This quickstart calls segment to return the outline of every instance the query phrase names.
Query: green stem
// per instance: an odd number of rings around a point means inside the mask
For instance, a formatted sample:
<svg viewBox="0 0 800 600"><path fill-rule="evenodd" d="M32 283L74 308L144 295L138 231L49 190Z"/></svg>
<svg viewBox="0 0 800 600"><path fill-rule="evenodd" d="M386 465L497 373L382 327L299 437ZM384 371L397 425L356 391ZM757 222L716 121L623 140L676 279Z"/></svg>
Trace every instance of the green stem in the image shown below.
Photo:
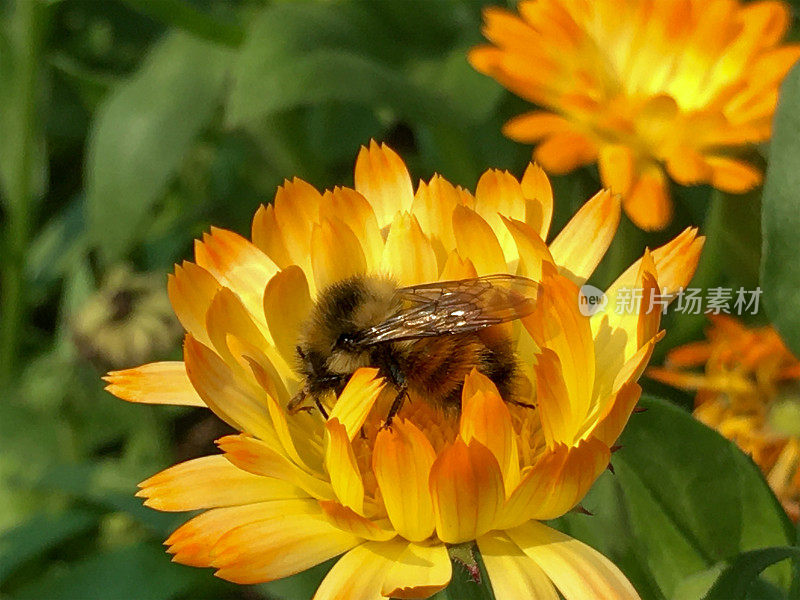
<svg viewBox="0 0 800 600"><path fill-rule="evenodd" d="M8 170L7 193L7 216L4 233L5 245L0 276L2 283L0 294L0 388L6 387L14 377L18 363L21 326L25 317L24 286L25 257L30 235L32 216L32 184L36 80L40 38L38 18L39 6L37 0L17 0L14 13L15 39L13 89L9 94L9 110L12 118L6 123L17 130L18 136L7 141L19 141L16 154L9 156L11 164Z"/></svg>

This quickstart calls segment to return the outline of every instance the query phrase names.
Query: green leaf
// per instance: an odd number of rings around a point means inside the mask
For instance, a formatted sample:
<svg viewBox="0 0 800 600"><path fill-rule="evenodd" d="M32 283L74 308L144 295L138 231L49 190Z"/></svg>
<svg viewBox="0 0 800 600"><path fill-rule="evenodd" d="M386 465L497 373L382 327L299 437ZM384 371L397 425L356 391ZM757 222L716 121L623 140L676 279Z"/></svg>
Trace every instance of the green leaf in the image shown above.
<svg viewBox="0 0 800 600"><path fill-rule="evenodd" d="M80 510L71 510L52 515L48 514L39 514L2 533L0 537L0 582L24 563L67 540L89 530L97 524L97 516L89 512Z"/></svg>
<svg viewBox="0 0 800 600"><path fill-rule="evenodd" d="M83 560L62 566L56 565L32 583L14 593L15 600L64 598L62 599L101 600L131 598L139 600L166 600L187 592L204 572L172 563L163 550L156 545L139 544L119 549L97 554Z"/></svg>
<svg viewBox="0 0 800 600"><path fill-rule="evenodd" d="M705 600L745 600L748 590L758 578L759 574L771 565L789 558L800 559L800 547L774 547L745 552L740 554L728 562L713 586L703 598Z"/></svg>
<svg viewBox="0 0 800 600"><path fill-rule="evenodd" d="M91 133L86 166L88 222L93 242L99 246L102 257L109 262L121 258L136 238L152 206L161 196L200 132L207 126L220 99L230 58L229 51L183 34L171 34L151 51L144 64L134 76L114 90L99 109Z"/></svg>
<svg viewBox="0 0 800 600"><path fill-rule="evenodd" d="M568 533L585 541L608 556L628 575L643 597L658 599L675 598L676 590L689 575L702 572L745 551L771 546L784 546L793 543L793 528L756 465L733 444L693 418L690 414L664 401L645 397L641 404L649 410L633 415L619 442L623 448L611 457L616 474L603 477L582 503L594 516L570 514L560 520L559 525ZM789 569L782 565L767 573L768 579L787 589L790 577Z"/></svg>
<svg viewBox="0 0 800 600"><path fill-rule="evenodd" d="M764 302L766 310L787 344L796 354L800 356L800 259L800 193L800 171L797 167L797 158L800 154L800 66L796 65L783 82L774 123L769 160L762 202L762 224L763 238L761 272L761 282L764 292Z"/></svg>

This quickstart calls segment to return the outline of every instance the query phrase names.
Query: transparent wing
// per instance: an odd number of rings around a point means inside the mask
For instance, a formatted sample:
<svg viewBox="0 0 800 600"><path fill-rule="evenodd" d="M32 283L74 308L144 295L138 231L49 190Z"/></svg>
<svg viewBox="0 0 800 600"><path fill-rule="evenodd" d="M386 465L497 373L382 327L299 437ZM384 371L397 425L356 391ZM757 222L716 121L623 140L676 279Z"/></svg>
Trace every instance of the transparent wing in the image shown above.
<svg viewBox="0 0 800 600"><path fill-rule="evenodd" d="M539 283L527 278L505 274L498 274L463 280L438 282L400 288L397 293L403 306L397 313L365 332L363 345L373 345L379 343L471 332L524 317L533 311L539 291Z"/></svg>

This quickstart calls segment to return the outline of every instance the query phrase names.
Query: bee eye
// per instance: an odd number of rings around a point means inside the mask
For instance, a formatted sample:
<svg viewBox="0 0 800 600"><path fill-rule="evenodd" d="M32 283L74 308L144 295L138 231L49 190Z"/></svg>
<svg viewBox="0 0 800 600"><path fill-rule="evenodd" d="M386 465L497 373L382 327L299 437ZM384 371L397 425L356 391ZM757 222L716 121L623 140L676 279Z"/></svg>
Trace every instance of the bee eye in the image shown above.
<svg viewBox="0 0 800 600"><path fill-rule="evenodd" d="M353 334L349 333L344 333L339 335L335 343L335 347L342 349L351 349L355 346L356 338Z"/></svg>

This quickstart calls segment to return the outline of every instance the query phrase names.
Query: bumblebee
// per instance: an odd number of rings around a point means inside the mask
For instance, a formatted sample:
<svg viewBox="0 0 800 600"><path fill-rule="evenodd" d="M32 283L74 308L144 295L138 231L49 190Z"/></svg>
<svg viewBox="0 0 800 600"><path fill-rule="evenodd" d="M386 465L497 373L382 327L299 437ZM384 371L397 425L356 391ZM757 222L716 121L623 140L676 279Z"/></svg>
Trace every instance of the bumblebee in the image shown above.
<svg viewBox="0 0 800 600"><path fill-rule="evenodd" d="M467 279L399 287L390 279L375 276L359 275L335 283L320 293L308 320L304 325L297 348L298 370L305 380L301 390L289 403L289 412L313 408L305 403L311 399L326 419L327 415L321 399L341 393L350 377L360 367L374 367L398 392L385 421L387 427L408 395L421 398L446 411L458 413L464 378L474 368L492 380L506 402L530 406L515 399L518 368L510 338L498 325L526 316L533 311L538 291L538 282L519 276L499 274Z"/></svg>

